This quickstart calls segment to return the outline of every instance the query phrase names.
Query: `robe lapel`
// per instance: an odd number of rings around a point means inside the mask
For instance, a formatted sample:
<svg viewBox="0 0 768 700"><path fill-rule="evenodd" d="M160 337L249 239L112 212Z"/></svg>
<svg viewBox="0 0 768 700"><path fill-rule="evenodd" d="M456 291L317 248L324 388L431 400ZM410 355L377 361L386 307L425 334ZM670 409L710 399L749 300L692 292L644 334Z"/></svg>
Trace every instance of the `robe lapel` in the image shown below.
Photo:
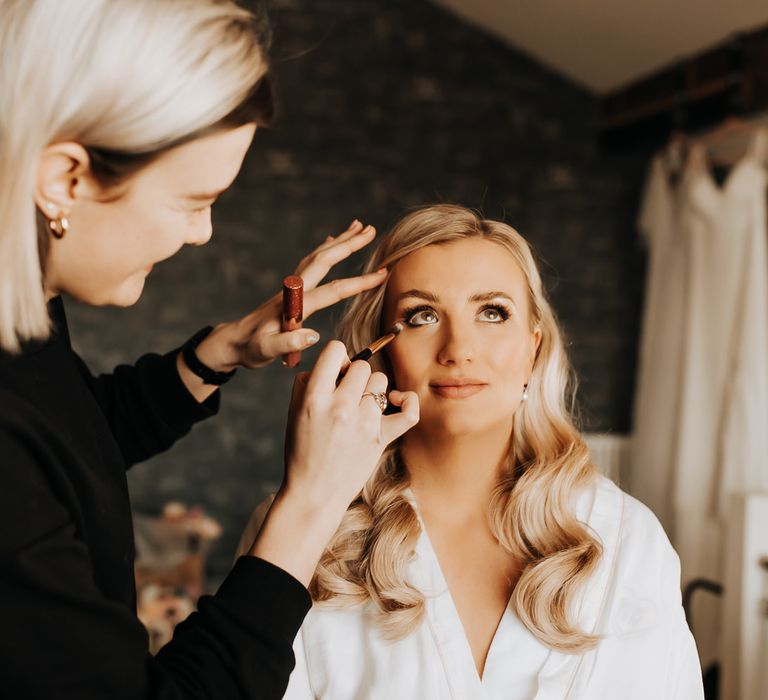
<svg viewBox="0 0 768 700"><path fill-rule="evenodd" d="M410 564L408 572L410 582L425 594L426 622L438 652L446 678L451 700L485 700L489 697L477 673L472 654L464 629L442 573L435 553L420 517L412 494L408 492L409 499L417 514L421 527L421 533L416 545L416 559Z"/></svg>

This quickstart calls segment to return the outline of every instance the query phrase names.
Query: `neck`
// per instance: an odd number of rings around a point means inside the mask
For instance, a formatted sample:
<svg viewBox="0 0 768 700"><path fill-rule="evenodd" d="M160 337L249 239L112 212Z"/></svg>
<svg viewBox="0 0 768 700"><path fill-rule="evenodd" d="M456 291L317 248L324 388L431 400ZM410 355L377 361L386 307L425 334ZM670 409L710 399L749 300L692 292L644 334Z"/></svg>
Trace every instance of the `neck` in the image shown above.
<svg viewBox="0 0 768 700"><path fill-rule="evenodd" d="M43 273L43 288L46 302L49 301L60 293L51 282L50 278L48 274L45 273L47 272L44 268Z"/></svg>
<svg viewBox="0 0 768 700"><path fill-rule="evenodd" d="M404 438L401 450L410 478L410 485L422 509L435 510L447 513L446 504L450 503L450 511L453 518L460 513L486 513L490 498L497 485L508 458L511 425L500 425L483 432L460 435L431 434L427 432L409 433Z"/></svg>

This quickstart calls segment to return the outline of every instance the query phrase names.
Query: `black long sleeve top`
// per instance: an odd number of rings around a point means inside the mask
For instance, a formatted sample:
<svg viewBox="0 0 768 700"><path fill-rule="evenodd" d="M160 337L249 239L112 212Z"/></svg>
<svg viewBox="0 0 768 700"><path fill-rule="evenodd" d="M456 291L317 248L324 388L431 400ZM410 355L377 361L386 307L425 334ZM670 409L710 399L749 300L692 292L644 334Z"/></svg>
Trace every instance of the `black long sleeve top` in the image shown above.
<svg viewBox="0 0 768 700"><path fill-rule="evenodd" d="M176 352L144 355L134 366L119 366L112 374L93 377L71 347L62 300L56 297L48 306L55 329L49 341L27 344L19 355L0 354L0 698L62 700L282 698L294 661L291 643L311 604L306 588L284 571L255 557L241 557L215 595L201 597L197 611L177 627L173 640L154 658L148 652L148 636L135 614L134 547L125 469L168 448L197 422L218 412L219 391L200 405L185 388L175 367Z"/></svg>

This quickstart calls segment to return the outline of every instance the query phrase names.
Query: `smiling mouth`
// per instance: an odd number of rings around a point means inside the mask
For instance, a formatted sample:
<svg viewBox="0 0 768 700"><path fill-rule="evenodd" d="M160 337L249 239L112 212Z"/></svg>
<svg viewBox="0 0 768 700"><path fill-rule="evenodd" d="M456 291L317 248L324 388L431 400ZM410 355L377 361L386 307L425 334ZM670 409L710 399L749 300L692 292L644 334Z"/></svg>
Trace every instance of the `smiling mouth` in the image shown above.
<svg viewBox="0 0 768 700"><path fill-rule="evenodd" d="M442 398L449 398L456 399L467 398L478 393L486 388L488 384L480 383L464 383L460 384L430 384L430 388L433 393Z"/></svg>

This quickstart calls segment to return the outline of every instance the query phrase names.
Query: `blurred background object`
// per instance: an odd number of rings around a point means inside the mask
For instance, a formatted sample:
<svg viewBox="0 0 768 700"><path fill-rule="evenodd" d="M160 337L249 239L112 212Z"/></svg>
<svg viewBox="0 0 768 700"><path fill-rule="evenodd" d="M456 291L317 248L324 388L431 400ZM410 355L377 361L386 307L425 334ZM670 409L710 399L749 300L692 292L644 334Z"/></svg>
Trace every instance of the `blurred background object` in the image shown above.
<svg viewBox="0 0 768 700"><path fill-rule="evenodd" d="M154 653L171 638L173 628L193 611L197 600L203 593L210 592L206 585L206 560L212 544L221 536L221 527L217 521L205 515L203 508L199 506L190 509L178 502L169 502L164 506L160 517L134 513L134 529L136 549L135 565L138 615L150 634L150 650Z"/></svg>

